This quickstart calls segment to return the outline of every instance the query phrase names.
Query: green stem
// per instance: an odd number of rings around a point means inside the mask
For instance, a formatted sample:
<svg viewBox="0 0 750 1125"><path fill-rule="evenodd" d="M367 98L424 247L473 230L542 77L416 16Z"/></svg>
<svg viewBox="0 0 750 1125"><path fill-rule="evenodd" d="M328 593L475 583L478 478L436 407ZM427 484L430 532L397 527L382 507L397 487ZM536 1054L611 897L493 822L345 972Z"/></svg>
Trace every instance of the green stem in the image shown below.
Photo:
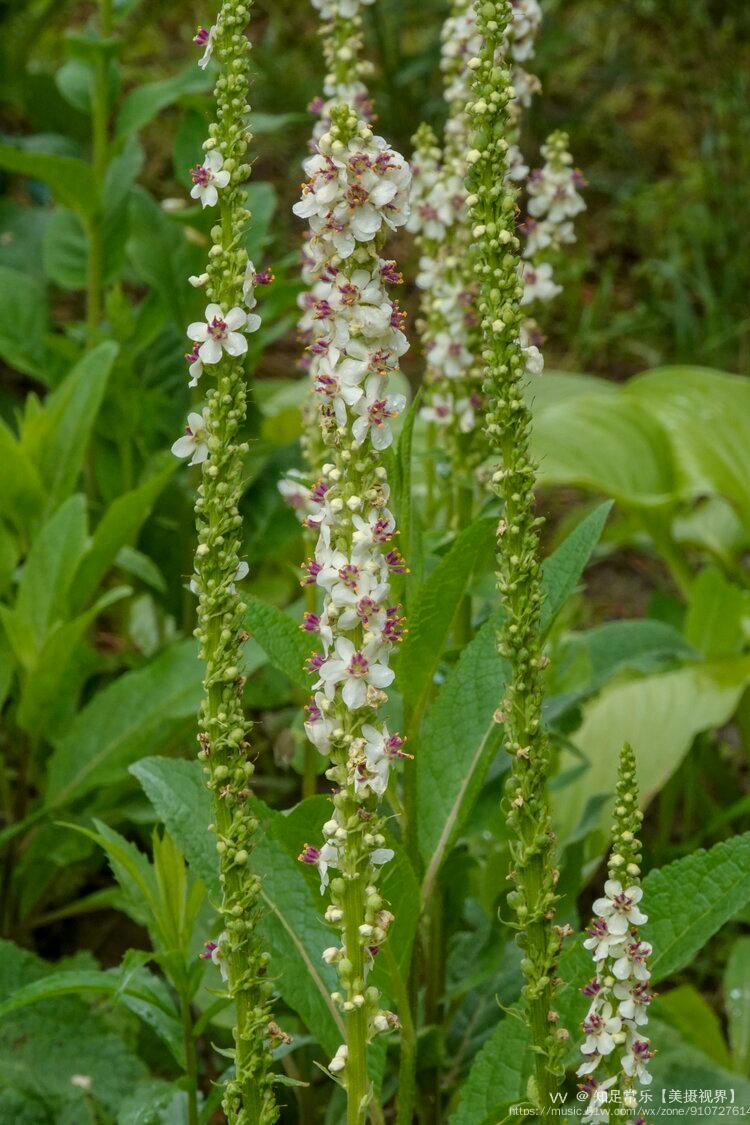
<svg viewBox="0 0 750 1125"><path fill-rule="evenodd" d="M367 1012L363 1006L347 1013L346 1020L348 1054L346 1068L347 1100L347 1125L362 1125L366 1121L367 1069ZM359 926L364 918L364 892L361 875L355 874L347 879L344 895L344 907L346 923L345 938L347 957L352 966L352 980L361 983L363 991L365 970L363 950L359 933ZM356 816L356 805L353 810Z"/></svg>
<svg viewBox="0 0 750 1125"><path fill-rule="evenodd" d="M186 1075L188 1083L187 1091L188 1097L188 1125L198 1125L199 1120L198 1109L198 1081L197 1058L191 1011L189 1001L184 994L181 998L181 1016L183 1039L186 1061Z"/></svg>
<svg viewBox="0 0 750 1125"><path fill-rule="evenodd" d="M397 1125L412 1125L416 1095L416 1072L417 1038L413 1019L409 994L390 943L386 943L383 954L389 975L391 993L401 1025L401 1042L397 1112Z"/></svg>

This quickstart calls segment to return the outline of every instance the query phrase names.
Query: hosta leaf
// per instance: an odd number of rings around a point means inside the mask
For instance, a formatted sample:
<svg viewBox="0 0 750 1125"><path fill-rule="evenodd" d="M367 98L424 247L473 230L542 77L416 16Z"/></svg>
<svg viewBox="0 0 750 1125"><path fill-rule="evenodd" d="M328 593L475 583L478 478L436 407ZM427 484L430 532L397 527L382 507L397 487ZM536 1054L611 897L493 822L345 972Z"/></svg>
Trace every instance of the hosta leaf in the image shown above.
<svg viewBox="0 0 750 1125"><path fill-rule="evenodd" d="M309 636L300 629L299 624L289 614L251 595L247 600L246 624L248 630L266 653L273 666L280 670L297 686L308 692L311 685L311 679L304 670L304 664L314 648Z"/></svg>
<svg viewBox="0 0 750 1125"><path fill-rule="evenodd" d="M741 651L743 646L743 618L747 615L749 607L747 591L729 582L716 567L708 567L696 577L690 590L690 599L685 620L684 630L687 641L701 651L707 659L716 659L732 655Z"/></svg>
<svg viewBox="0 0 750 1125"><path fill-rule="evenodd" d="M495 521L491 519L480 519L457 536L451 548L421 585L409 612L409 630L401 646L398 659L399 679L407 713L411 714L414 730L418 727L455 613L474 568L477 556L491 544L494 536Z"/></svg>
<svg viewBox="0 0 750 1125"><path fill-rule="evenodd" d="M750 1069L750 937L742 936L735 941L731 949L724 974L723 987L731 1051L735 1066L746 1074Z"/></svg>
<svg viewBox="0 0 750 1125"><path fill-rule="evenodd" d="M86 217L91 217L97 208L97 191L92 167L82 161L69 156L55 155L18 148L7 144L0 144L0 168L45 182L59 202Z"/></svg>
<svg viewBox="0 0 750 1125"><path fill-rule="evenodd" d="M57 809L81 797L106 780L116 776L138 757L145 745L155 750L168 745L185 722L196 714L202 693L202 668L198 660L196 643L190 641L175 645L140 670L127 673L99 692L79 714L69 731L57 742L49 762L46 801L48 809Z"/></svg>
<svg viewBox="0 0 750 1125"><path fill-rule="evenodd" d="M734 711L745 686L750 680L750 657L694 665L609 686L585 707L583 721L572 740L588 762L588 767L575 782L565 788L556 804L555 818L561 837L569 834L578 822L589 799L600 794L615 792L619 752L624 742L630 742L635 750L643 802L647 803L677 768L699 732L724 724ZM611 802L601 809L600 824L608 821ZM563 769L579 763L563 754Z"/></svg>
<svg viewBox="0 0 750 1125"><path fill-rule="evenodd" d="M526 1082L533 1062L529 1047L529 1033L521 1020L509 1015L500 1021L494 1033L477 1054L468 1076L461 1087L458 1109L449 1117L449 1125L495 1125L506 1117L509 1107L525 1098Z"/></svg>

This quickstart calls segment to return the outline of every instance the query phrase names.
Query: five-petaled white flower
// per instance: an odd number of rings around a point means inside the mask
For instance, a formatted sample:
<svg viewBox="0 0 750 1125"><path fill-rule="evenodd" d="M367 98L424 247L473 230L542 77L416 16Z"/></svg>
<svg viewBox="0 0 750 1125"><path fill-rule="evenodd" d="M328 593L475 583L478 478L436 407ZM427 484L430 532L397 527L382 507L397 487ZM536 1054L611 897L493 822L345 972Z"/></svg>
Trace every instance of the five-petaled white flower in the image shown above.
<svg viewBox="0 0 750 1125"><path fill-rule="evenodd" d="M606 920L609 933L623 935L627 933L630 925L637 926L645 924L648 919L637 907L644 893L639 886L632 886L624 890L621 883L616 880L609 880L604 884L605 896L596 900L593 904L593 912Z"/></svg>
<svg viewBox="0 0 750 1125"><path fill-rule="evenodd" d="M199 344L198 357L204 365L216 364L221 360L223 352L235 358L242 355L247 351L248 343L244 333L256 331L260 326L260 317L254 314L248 314L237 306L224 313L218 304L212 303L206 306L204 322L194 322L189 325L187 331L188 337Z"/></svg>
<svg viewBox="0 0 750 1125"><path fill-rule="evenodd" d="M356 649L352 641L345 637L338 637L335 647L335 656L328 659L321 666L319 672L326 696L330 699L334 698L336 685L343 682L342 695L343 702L352 711L364 706L366 702L368 684L377 689L388 687L393 681L395 674L390 668L374 659L372 651L367 645L360 650Z"/></svg>
<svg viewBox="0 0 750 1125"><path fill-rule="evenodd" d="M190 194L193 199L199 199L203 208L216 205L218 201L218 190L226 187L230 181L230 173L223 166L223 156L217 149L213 149L208 152L202 165L198 164L191 169L191 176L193 184Z"/></svg>
<svg viewBox="0 0 750 1125"><path fill-rule="evenodd" d="M194 465L204 462L208 457L207 434L204 417L200 414L192 412L188 416L184 434L173 443L171 450L174 455L181 458L191 457L190 465Z"/></svg>
<svg viewBox="0 0 750 1125"><path fill-rule="evenodd" d="M393 434L388 420L397 417L403 410L407 401L403 394L382 395L382 379L377 375L372 375L366 381L363 394L354 406L354 412L359 415L351 428L357 446L363 444L369 434L372 446L381 452L393 443Z"/></svg>
<svg viewBox="0 0 750 1125"><path fill-rule="evenodd" d="M614 1015L612 1007L609 1003L605 1003L598 1011L593 1006L581 1024L586 1037L585 1041L581 1048L583 1054L597 1054L604 1057L609 1054L615 1049L615 1040L613 1036L621 1030L622 1022L619 1016Z"/></svg>

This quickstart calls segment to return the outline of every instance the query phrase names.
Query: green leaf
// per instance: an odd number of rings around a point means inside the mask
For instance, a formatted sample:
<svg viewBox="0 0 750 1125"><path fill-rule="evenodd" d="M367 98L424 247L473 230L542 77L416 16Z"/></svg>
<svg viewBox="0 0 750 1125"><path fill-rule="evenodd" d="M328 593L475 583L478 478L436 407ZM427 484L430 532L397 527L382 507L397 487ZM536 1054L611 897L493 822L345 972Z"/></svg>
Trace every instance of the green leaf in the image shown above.
<svg viewBox="0 0 750 1125"><path fill-rule="evenodd" d="M303 667L313 648L308 635L301 630L298 623L287 613L251 595L247 600L248 609L245 618L247 629L266 653L273 666L280 670L297 686L309 693L310 687L310 678Z"/></svg>
<svg viewBox="0 0 750 1125"><path fill-rule="evenodd" d="M672 454L684 481L684 490L694 495L713 493L725 496L736 506L746 527L750 527L750 379L741 375L731 374L700 367L681 366L656 369L631 380L624 393L642 415L655 418L668 434Z"/></svg>
<svg viewBox="0 0 750 1125"><path fill-rule="evenodd" d="M711 1102L702 1108L699 1120L719 1124L727 1120L727 1109L716 1101L715 1091L724 1091L727 1105L733 1100L739 1111L738 1116L743 1115L743 1109L750 1104L750 1082L735 1072L723 1067L659 1017L661 1001L657 999L654 1004L654 1011L649 1017L648 1035L657 1050L650 1067L654 1082L649 1087L652 1102L643 1105L644 1115L648 1115L650 1105L669 1104L673 1097L672 1091L677 1091L684 1103L686 1091L711 1091ZM681 1111L687 1116L688 1105Z"/></svg>
<svg viewBox="0 0 750 1125"><path fill-rule="evenodd" d="M52 510L73 490L83 467L94 422L100 407L118 350L116 343L108 341L87 352L45 402L43 409L25 422L22 435L22 444L32 457L47 488L48 510Z"/></svg>
<svg viewBox="0 0 750 1125"><path fill-rule="evenodd" d="M736 939L731 949L724 974L723 987L728 1025L729 1038L734 1066L743 1073L750 1071L750 936L743 936Z"/></svg>
<svg viewBox="0 0 750 1125"><path fill-rule="evenodd" d="M731 1068L731 1063L720 1021L715 1011L701 994L691 985L685 984L660 995L658 1005L658 1017L678 1031L686 1043L691 1044L701 1050L719 1066Z"/></svg>
<svg viewBox="0 0 750 1125"><path fill-rule="evenodd" d="M622 503L633 507L651 509L675 504L683 492L667 433L657 418L639 403L621 393L616 396L588 394L566 399L536 416L532 432L532 450L539 467L540 484L576 485L610 496Z"/></svg>
<svg viewBox="0 0 750 1125"><path fill-rule="evenodd" d="M690 590L690 599L685 620L684 630L687 641L701 651L707 659L716 659L739 653L743 646L743 618L748 612L748 593L729 582L716 567L708 567L696 577Z"/></svg>
<svg viewBox="0 0 750 1125"><path fill-rule="evenodd" d="M167 454L160 467L143 484L119 497L110 505L95 530L89 546L78 567L74 585L76 605L80 607L93 595L99 584L113 565L123 547L130 546L135 540L142 525L152 508L155 501L175 471L175 458Z"/></svg>
<svg viewBox="0 0 750 1125"><path fill-rule="evenodd" d="M0 1021L27 1006L64 996L99 995L109 996L115 1001L122 1004L149 1025L168 1047L181 1067L185 1065L181 1026L166 989L160 981L142 969L135 973L128 973L126 982L120 970L115 969L104 972L95 970L75 970L52 973L28 984L14 992L0 1007Z"/></svg>
<svg viewBox="0 0 750 1125"><path fill-rule="evenodd" d="M87 532L86 501L82 495L75 495L66 500L42 528L34 540L22 572L15 608L16 614L28 628L37 653L54 623L67 619L70 587L78 564L86 546Z"/></svg>
<svg viewBox="0 0 750 1125"><path fill-rule="evenodd" d="M421 389L413 399L404 417L395 452L395 475L394 488L396 508L401 537L401 547L405 557L409 562L411 577L406 584L407 604L411 621L412 617L411 592L412 588L418 589L422 580L422 552L420 514L414 500L414 491L412 487L412 455L414 428L421 404Z"/></svg>
<svg viewBox="0 0 750 1125"><path fill-rule="evenodd" d="M588 768L555 799L555 819L560 836L564 837L574 829L591 797L615 791L619 753L625 741L629 742L635 751L643 803L647 804L680 764L698 733L724 724L733 713L750 677L750 657L684 667L677 670L612 684L585 707L581 726L573 736L573 741L588 763ZM611 800L601 809L600 824L607 823L611 813ZM563 753L562 770L579 763Z"/></svg>
<svg viewBox="0 0 750 1125"><path fill-rule="evenodd" d="M76 158L21 149L7 144L0 144L0 168L42 181L47 185L58 202L85 217L93 217L98 204L98 194L91 166Z"/></svg>
<svg viewBox="0 0 750 1125"><path fill-rule="evenodd" d="M18 371L44 379L45 355L44 341L48 328L48 315L46 290L41 280L18 270L0 266L0 300L3 310L3 315L0 321L0 357Z"/></svg>
<svg viewBox="0 0 750 1125"><path fill-rule="evenodd" d="M54 729L57 716L54 705L60 692L65 690L67 679L80 641L95 619L108 608L133 592L129 587L118 587L107 591L91 608L66 624L57 626L48 634L42 647L25 677L17 711L17 721L20 727L28 732L49 735Z"/></svg>
<svg viewBox="0 0 750 1125"><path fill-rule="evenodd" d="M121 772L142 753L144 745L155 750L168 745L185 722L196 714L202 694L202 671L195 642L190 641L173 646L142 669L124 674L96 695L78 715L70 730L58 740L49 762L46 802L47 809L57 809L84 795Z"/></svg>
<svg viewBox="0 0 750 1125"><path fill-rule="evenodd" d="M165 309L182 331L189 320L189 295L186 291L185 276L190 272L186 262L186 244L180 242L179 229L168 217L155 201L143 189L135 188L130 196L130 237L128 243L128 253L140 277L157 291Z"/></svg>
<svg viewBox="0 0 750 1125"><path fill-rule="evenodd" d="M750 900L750 880L746 877L750 866L750 832L719 843L707 851L701 850L651 872L644 881L644 903L649 922L643 933L654 948L651 966L654 983L672 975L690 962L712 935Z"/></svg>
<svg viewBox="0 0 750 1125"><path fill-rule="evenodd" d="M542 631L547 632L558 614L575 590L586 566L599 540L612 507L612 502L604 502L585 517L566 538L560 546L543 562L543 582L545 595L542 612Z"/></svg>
<svg viewBox="0 0 750 1125"><path fill-rule="evenodd" d="M531 1055L529 1049L529 1034L522 1021L509 1015L502 1019L494 1032L475 1057L469 1074L460 1089L460 1101L457 1109L449 1118L450 1125L494 1125L505 1119L510 1106L524 1099L527 1078L531 1068Z"/></svg>
<svg viewBox="0 0 750 1125"><path fill-rule="evenodd" d="M508 668L497 652L497 634L502 618L499 614L486 622L472 642L465 648L426 714L416 753L418 842L427 870L423 886L423 896L428 896L446 852L459 833L477 796L488 767L500 744L502 730L492 717L503 699ZM588 516L545 562L543 570L544 626L548 628L577 584L604 525L611 505L605 503Z"/></svg>
<svg viewBox="0 0 750 1125"><path fill-rule="evenodd" d="M409 613L409 629L399 652L398 662L399 676L405 707L417 729L428 701L434 678L455 613L475 566L476 559L493 543L495 523L494 519L480 519L457 536L451 548L421 585Z"/></svg>
<svg viewBox="0 0 750 1125"><path fill-rule="evenodd" d="M115 131L115 139L119 140L135 133L157 117L163 110L179 101L186 94L201 93L209 89L212 83L210 76L198 68L197 64L191 64L183 70L166 79L143 84L132 90L124 100L118 116Z"/></svg>
<svg viewBox="0 0 750 1125"><path fill-rule="evenodd" d="M45 273L51 282L61 288L74 291L85 289L87 281L88 259L88 247L84 225L77 212L59 206L50 215L43 241L43 258Z"/></svg>
<svg viewBox="0 0 750 1125"><path fill-rule="evenodd" d="M6 516L18 529L27 530L43 508L46 498L44 489L36 468L4 421L0 417L0 462L4 465L3 486L0 490L0 515Z"/></svg>

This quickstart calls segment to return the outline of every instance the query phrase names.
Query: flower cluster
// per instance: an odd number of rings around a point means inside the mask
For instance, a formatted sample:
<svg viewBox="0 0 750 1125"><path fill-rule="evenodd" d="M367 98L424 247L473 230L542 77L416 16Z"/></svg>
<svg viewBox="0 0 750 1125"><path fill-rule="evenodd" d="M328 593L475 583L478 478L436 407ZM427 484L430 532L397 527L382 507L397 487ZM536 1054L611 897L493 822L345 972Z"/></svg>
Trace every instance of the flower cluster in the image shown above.
<svg viewBox="0 0 750 1125"><path fill-rule="evenodd" d="M195 42L204 48L202 67L215 57L219 67L214 94L218 111L203 147L205 159L192 170L192 197L217 212L205 273L188 280L206 292L205 316L186 328L192 347L186 357L191 386L206 386L203 409L189 413L185 433L171 446L174 454L201 468L195 509L198 539L190 588L198 596L198 637L205 666L204 693L200 719L199 754L213 799L213 813L220 867L222 931L217 941L207 943L203 956L217 964L236 1007L233 1077L225 1085L223 1104L229 1123L251 1121L270 1125L278 1116L272 1085L271 1050L282 1034L269 1016L273 985L267 978L268 953L263 950L257 929L262 885L249 866L256 823L248 803L253 767L249 725L243 707L244 680L239 671L244 643L245 609L237 584L248 574L248 565L240 558L243 542L239 504L243 488L243 460L248 448L240 436L246 413L246 391L243 358L248 349L248 335L261 327L254 294L256 284L268 278L258 276L244 249L245 229L250 216L245 207L245 184L250 172L246 121L250 45L245 33L250 8L246 0L224 0L214 26L199 31Z"/></svg>
<svg viewBox="0 0 750 1125"><path fill-rule="evenodd" d="M593 903L594 916L584 944L594 958L595 976L581 991L592 1000L582 1024L584 1039L581 1048L584 1058L576 1073L585 1079L580 1088L589 1096L584 1120L606 1122L608 1118L607 1104L610 1089L617 1085L622 1095L622 1104L637 1115L637 1087L652 1082L647 1065L653 1053L645 1031L652 994L649 988L650 972L647 966L652 947L641 939L638 928L649 920L639 906L643 895L640 885L640 856L638 835L642 814L639 809L634 754L627 745L621 753L613 832L613 846L604 896Z"/></svg>
<svg viewBox="0 0 750 1125"><path fill-rule="evenodd" d="M317 541L302 584L317 590L320 611L306 613L302 628L318 637L320 647L307 664L315 679L304 728L311 743L330 760L326 775L334 784L333 815L324 826L321 846L306 845L299 859L318 868L322 892L329 891L326 920L340 932L340 943L325 951L325 960L337 965L341 990L333 995L347 1018L347 1043L329 1065L355 1101L367 1088L365 1045L375 1035L395 1025L395 1016L380 1008L378 989L367 983L369 970L394 921L377 886L380 869L394 854L386 846L378 804L389 783L390 768L405 756L402 739L377 717L395 675L389 661L405 630L399 607L392 599L392 575L405 572L405 564L395 544L396 530L381 453L393 440L391 422L405 407L405 396L389 391L389 383L407 346L399 308L387 287L401 279L394 264L379 253L387 232L406 223L410 176L408 166L350 105L333 108L330 129L319 138L318 150L304 165L308 177L294 212L309 221L311 232L308 247L313 284L305 312L311 377L322 439L328 458L312 486L296 476L284 480L281 488Z"/></svg>

